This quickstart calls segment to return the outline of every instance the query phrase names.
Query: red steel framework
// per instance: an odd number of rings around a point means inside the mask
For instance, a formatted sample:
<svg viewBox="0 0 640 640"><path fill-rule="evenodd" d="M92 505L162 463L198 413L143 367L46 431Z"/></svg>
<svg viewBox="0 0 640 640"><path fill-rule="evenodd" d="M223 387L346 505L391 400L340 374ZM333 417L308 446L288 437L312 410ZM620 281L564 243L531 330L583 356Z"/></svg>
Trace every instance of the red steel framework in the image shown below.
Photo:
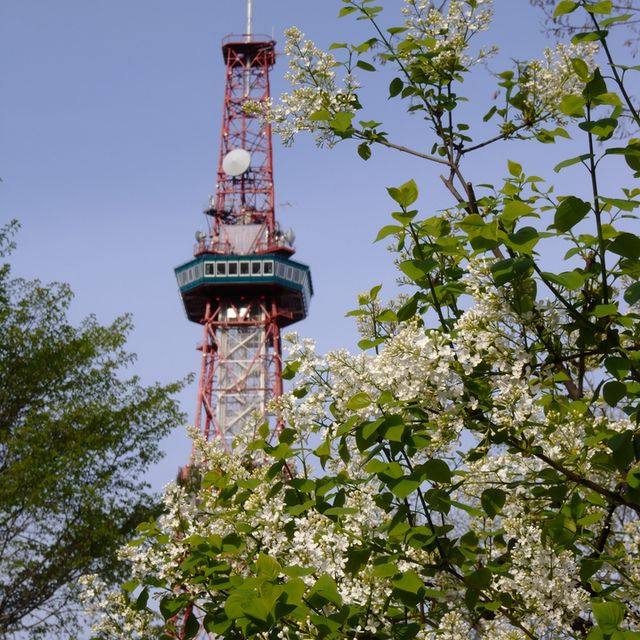
<svg viewBox="0 0 640 640"><path fill-rule="evenodd" d="M237 37L229 36L223 41L222 50L226 65L226 83L223 112L219 165L217 176L215 230L225 223L251 222L265 225L273 233L275 223L271 129L271 125L245 110L247 102L264 103L270 100L269 70L275 64L275 42L265 37L249 35L238 41ZM239 177L228 176L223 169L223 160L227 153L235 149L243 149L251 153L251 167Z"/></svg>
<svg viewBox="0 0 640 640"><path fill-rule="evenodd" d="M270 101L269 72L275 62L275 41L265 36L247 34L223 39L222 50L226 66L226 79L216 193L205 212L210 220L209 234L198 233L193 260L175 270L189 319L203 325L203 338L199 348L202 354L198 391L195 426L206 439L217 437L229 448L234 437L247 423L258 424L257 418L272 420L267 412L268 401L282 394L281 328L304 317L311 292L311 282L307 267L289 259L294 252L292 232L283 233L275 219L271 125L259 116L260 106ZM239 152L246 161L239 169L230 170L224 161ZM257 109L246 108L250 104L258 105Z"/></svg>
<svg viewBox="0 0 640 640"><path fill-rule="evenodd" d="M255 252L269 250L269 240L275 236L274 193L271 126L255 115L251 115L246 108L248 102L265 104L270 98L269 72L275 61L275 41L247 34L240 39L229 36L223 41L222 50L226 65L226 79L216 191L215 208L208 211L213 220L209 246L197 248L218 253ZM266 417L267 401L282 394L282 362L277 302L265 296L261 299L247 300L241 290L208 302L203 320L202 363L199 383L195 427L208 439L214 435L222 439L226 446L255 412ZM250 152L251 166L239 176L228 175L223 168L223 159L236 148ZM250 239L249 247L238 247L238 225L243 225L248 233L241 234Z"/></svg>

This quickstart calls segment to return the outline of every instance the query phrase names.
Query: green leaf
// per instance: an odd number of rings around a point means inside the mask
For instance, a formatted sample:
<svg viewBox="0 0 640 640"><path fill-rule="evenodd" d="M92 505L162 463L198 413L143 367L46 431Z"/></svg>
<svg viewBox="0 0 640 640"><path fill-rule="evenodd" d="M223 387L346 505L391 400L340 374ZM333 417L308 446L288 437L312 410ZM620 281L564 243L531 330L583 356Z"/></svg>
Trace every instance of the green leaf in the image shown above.
<svg viewBox="0 0 640 640"><path fill-rule="evenodd" d="M451 471L447 463L439 459L434 458L427 461L416 469L416 472L420 474L421 477L434 482L449 484L451 481L452 476Z"/></svg>
<svg viewBox="0 0 640 640"><path fill-rule="evenodd" d="M387 472L390 468L390 463L384 461L377 458L373 458L369 460L365 466L365 471L368 473L372 473L376 474L383 473Z"/></svg>
<svg viewBox="0 0 640 640"><path fill-rule="evenodd" d="M257 575L271 581L276 579L280 575L282 568L280 564L276 560L265 554L260 553L256 562L256 567Z"/></svg>
<svg viewBox="0 0 640 640"><path fill-rule="evenodd" d="M391 82L389 86L389 98L394 97L398 95L402 90L404 86L403 81L399 77L395 77Z"/></svg>
<svg viewBox="0 0 640 640"><path fill-rule="evenodd" d="M338 17L343 17L357 10L356 8L351 6L346 6L348 7L343 7L339 12Z"/></svg>
<svg viewBox="0 0 640 640"><path fill-rule="evenodd" d="M358 341L358 348L364 351L374 348L384 342L384 338L378 338L374 340L369 339L365 338Z"/></svg>
<svg viewBox="0 0 640 640"><path fill-rule="evenodd" d="M184 638L184 640L188 640L195 637L198 633L200 629L200 624L197 618L191 610L184 624L182 633L181 638Z"/></svg>
<svg viewBox="0 0 640 640"><path fill-rule="evenodd" d="M593 30L595 31L584 32L574 35L571 39L572 44L577 44L587 42L593 42L600 41L606 38L608 32L605 30Z"/></svg>
<svg viewBox="0 0 640 640"><path fill-rule="evenodd" d="M625 160L629 167L635 171L640 171L640 140L636 139L631 139L628 143L627 147L611 147L605 150L605 154L610 155L625 155Z"/></svg>
<svg viewBox="0 0 640 640"><path fill-rule="evenodd" d="M513 222L524 216L528 216L534 213L534 209L528 204L519 200L509 200L505 202L502 214L503 219L508 222Z"/></svg>
<svg viewBox="0 0 640 640"><path fill-rule="evenodd" d="M419 488L421 483L419 481L406 477L404 477L389 483L389 487L394 495L402 500L406 498Z"/></svg>
<svg viewBox="0 0 640 640"><path fill-rule="evenodd" d="M626 430L618 433L607 440L607 445L612 454L612 458L616 468L623 473L635 459L634 433L630 430Z"/></svg>
<svg viewBox="0 0 640 640"><path fill-rule="evenodd" d="M259 598L257 593L250 589L242 588L238 588L229 595L224 605L224 610L229 619L238 619L248 617L256 618L265 622L268 616L268 611L265 605Z"/></svg>
<svg viewBox="0 0 640 640"><path fill-rule="evenodd" d="M640 300L640 282L635 282L626 289L624 295L624 299L629 305L633 305Z"/></svg>
<svg viewBox="0 0 640 640"><path fill-rule="evenodd" d="M363 142L358 145L357 150L358 154L362 159L367 160L370 158L372 154L370 144L366 142Z"/></svg>
<svg viewBox="0 0 640 640"><path fill-rule="evenodd" d="M328 123L335 132L340 133L347 133L352 126L352 122L354 114L347 112L336 112L334 116Z"/></svg>
<svg viewBox="0 0 640 640"><path fill-rule="evenodd" d="M327 574L323 574L316 582L307 595L308 600L312 603L319 599L333 604L337 606L341 606L342 600L337 590L337 586L334 580Z"/></svg>
<svg viewBox="0 0 640 640"><path fill-rule="evenodd" d="M402 322L414 317L417 311L418 303L418 293L416 293L398 310L397 315L398 320Z"/></svg>
<svg viewBox="0 0 640 640"><path fill-rule="evenodd" d="M309 510L309 509L315 505L315 500L311 499L306 501L301 504L297 504L287 507L286 510L289 514L294 516L298 516Z"/></svg>
<svg viewBox="0 0 640 640"><path fill-rule="evenodd" d="M493 518L500 513L506 501L507 494L502 490L495 488L487 488L481 495L481 503L482 507L489 517Z"/></svg>
<svg viewBox="0 0 640 640"><path fill-rule="evenodd" d="M510 248L522 253L531 254L533 249L540 239L538 232L534 227L526 226L521 228L516 232L508 235L508 240L504 243Z"/></svg>
<svg viewBox="0 0 640 640"><path fill-rule="evenodd" d="M494 104L489 110L483 117L483 121L486 122L490 120L493 115L497 112L497 108Z"/></svg>
<svg viewBox="0 0 640 640"><path fill-rule="evenodd" d="M421 629L421 625L417 623L399 624L398 622L394 622L393 627L393 640L414 640L418 635L418 633Z"/></svg>
<svg viewBox="0 0 640 640"><path fill-rule="evenodd" d="M587 83L583 91L583 95L587 101L591 101L598 96L607 92L607 89L605 81L600 72L599 68L596 68L593 73L592 79Z"/></svg>
<svg viewBox="0 0 640 640"><path fill-rule="evenodd" d="M504 260L498 261L491 265L491 270L494 282L496 286L500 287L514 279L517 275L514 269L514 258L509 258Z"/></svg>
<svg viewBox="0 0 640 640"><path fill-rule="evenodd" d="M593 576L603 565L603 561L598 559L590 558L587 557L582 560L580 564L580 578L582 582L586 583L589 578Z"/></svg>
<svg viewBox="0 0 640 640"><path fill-rule="evenodd" d="M612 11L612 4L611 0L602 0L599 2L593 3L589 3L585 4L585 8L591 13L606 14L610 14Z"/></svg>
<svg viewBox="0 0 640 640"><path fill-rule="evenodd" d="M561 202L556 211L554 218L554 225L557 230L561 232L565 232L571 229L587 215L591 209L590 204L574 196L568 196Z"/></svg>
<svg viewBox="0 0 640 640"><path fill-rule="evenodd" d="M398 318L396 313L391 309L387 309L383 311L383 312L376 316L376 320L379 322L397 322Z"/></svg>
<svg viewBox="0 0 640 640"><path fill-rule="evenodd" d="M574 70L579 79L585 82L589 79L590 73L587 63L583 60L579 58L572 58L571 63Z"/></svg>
<svg viewBox="0 0 640 640"><path fill-rule="evenodd" d="M283 568L283 573L288 576L295 578L302 576L306 576L314 574L314 569L309 567L303 567L299 565L292 565L287 567ZM288 584L294 581L289 581ZM299 582L294 584L299 585Z"/></svg>
<svg viewBox="0 0 640 640"><path fill-rule="evenodd" d="M451 499L448 493L441 489L431 489L426 492L425 497L427 502L433 510L444 513L449 513L452 503Z"/></svg>
<svg viewBox="0 0 640 640"><path fill-rule="evenodd" d="M612 356L606 358L604 362L606 368L608 372L619 380L623 380L630 372L632 365L630 360L626 358Z"/></svg>
<svg viewBox="0 0 640 640"><path fill-rule="evenodd" d="M139 583L139 581L135 579L126 582L121 585L122 590L126 592L132 592L138 587Z"/></svg>
<svg viewBox="0 0 640 640"><path fill-rule="evenodd" d="M586 103L583 96L573 95L565 95L561 100L559 107L559 109L564 115L579 117L584 116L584 107Z"/></svg>
<svg viewBox="0 0 640 640"><path fill-rule="evenodd" d="M582 154L582 155L571 158L563 161L557 164L554 168L554 172L558 173L562 169L576 164L580 162L583 162L588 159L593 157L593 154Z"/></svg>
<svg viewBox="0 0 640 640"><path fill-rule="evenodd" d="M331 113L326 110L319 110L312 113L308 118L312 121L327 121L331 119Z"/></svg>
<svg viewBox="0 0 640 640"><path fill-rule="evenodd" d="M408 211L392 212L392 217L399 222L404 226L405 226L415 218L418 212L417 210L410 210Z"/></svg>
<svg viewBox="0 0 640 640"><path fill-rule="evenodd" d="M417 595L425 586L419 575L413 570L404 571L399 578L393 580L393 584L396 589L409 593L415 594Z"/></svg>
<svg viewBox="0 0 640 640"><path fill-rule="evenodd" d="M573 12L580 4L571 0L561 0L556 7L553 16L554 18Z"/></svg>
<svg viewBox="0 0 640 640"><path fill-rule="evenodd" d="M396 225L386 225L385 227L381 228L376 237L375 242L379 241L390 235L398 233L403 231L404 227Z"/></svg>
<svg viewBox="0 0 640 640"><path fill-rule="evenodd" d="M427 260L407 260L400 263L399 267L402 272L415 282L417 282L423 279L437 266L437 262L433 259Z"/></svg>
<svg viewBox="0 0 640 640"><path fill-rule="evenodd" d="M604 118L594 121L579 123L579 128L583 130L591 133L596 136L600 140L608 140L618 126L618 120L615 118Z"/></svg>
<svg viewBox="0 0 640 640"><path fill-rule="evenodd" d="M600 94L596 97L592 101L594 105L606 105L618 107L622 107L622 102L618 94L610 92L607 92Z"/></svg>
<svg viewBox="0 0 640 640"><path fill-rule="evenodd" d="M517 178L521 176L522 174L522 167L519 163L509 160L508 161L508 169L511 175Z"/></svg>
<svg viewBox="0 0 640 640"><path fill-rule="evenodd" d="M145 587L140 593L137 598L134 605L134 609L138 611L142 611L146 608L149 596L149 590Z"/></svg>
<svg viewBox="0 0 640 640"><path fill-rule="evenodd" d="M480 590L485 589L491 586L492 578L492 574L491 570L485 567L481 567L469 575L465 577L465 580L472 588Z"/></svg>
<svg viewBox="0 0 640 640"><path fill-rule="evenodd" d="M627 483L631 488L636 489L640 488L640 465L636 465L628 471L626 479Z"/></svg>
<svg viewBox="0 0 640 640"><path fill-rule="evenodd" d="M418 195L418 189L414 180L410 180L397 188L392 187L386 188L389 194L401 207L405 208L416 202Z"/></svg>
<svg viewBox="0 0 640 640"><path fill-rule="evenodd" d="M612 303L610 304L604 304L598 305L594 308L593 313L594 316L600 318L618 314L618 308L617 303Z"/></svg>
<svg viewBox="0 0 640 640"><path fill-rule="evenodd" d="M324 468L326 461L330 458L331 451L329 442L326 440L315 449L314 453L320 460L322 467Z"/></svg>
<svg viewBox="0 0 640 640"><path fill-rule="evenodd" d="M600 201L615 208L628 212L632 211L640 205L638 201L628 199L612 198L607 197L603 196L599 196Z"/></svg>
<svg viewBox="0 0 640 640"><path fill-rule="evenodd" d="M624 619L625 608L620 602L612 601L607 602L592 602L592 610L597 623L602 630L604 634L611 634L617 630L620 624Z"/></svg>
<svg viewBox="0 0 640 640"><path fill-rule="evenodd" d="M628 20L633 17L632 14L622 14L618 15L603 19L600 22L601 27L606 28L613 24L617 22L624 22ZM621 68L625 68L625 65L616 65ZM637 70L637 66L629 68Z"/></svg>
<svg viewBox="0 0 640 640"><path fill-rule="evenodd" d="M584 527L588 527L602 520L605 516L604 512L600 511L600 512L593 513L580 518L577 520L577 524Z"/></svg>
<svg viewBox="0 0 640 640"><path fill-rule="evenodd" d="M458 223L458 227L463 231L471 235L475 235L480 232L483 228L487 226L485 222L482 217L478 214L469 214L462 220Z"/></svg>
<svg viewBox="0 0 640 640"><path fill-rule="evenodd" d="M548 280L569 290L575 290L579 289L584 285L587 275L577 270L569 272L564 272L560 274L555 274L548 272L543 272L543 276Z"/></svg>
<svg viewBox="0 0 640 640"><path fill-rule="evenodd" d="M629 142L625 150L624 149L625 160L627 164L633 171L638 172L640 171L640 143L637 139L633 139L629 141Z"/></svg>
<svg viewBox="0 0 640 640"><path fill-rule="evenodd" d="M357 575L367 564L372 552L372 548L362 548L352 547L347 550L347 562L345 566L345 570L352 575Z"/></svg>
<svg viewBox="0 0 640 640"><path fill-rule="evenodd" d="M356 411L368 407L372 404L372 400L368 393L364 392L358 392L349 399L346 404L347 409Z"/></svg>
<svg viewBox="0 0 640 640"><path fill-rule="evenodd" d="M376 71L375 67L369 63L362 60L358 60L356 64L357 67L366 71L372 72Z"/></svg>
<svg viewBox="0 0 640 640"><path fill-rule="evenodd" d="M282 373L282 378L286 380L292 380L295 376L301 365L300 361L291 361L286 363L285 367Z"/></svg>
<svg viewBox="0 0 640 640"><path fill-rule="evenodd" d="M625 397L627 392L627 387L623 382L617 381L608 381L603 387L602 393L605 400L609 406L614 407L619 403L621 399Z"/></svg>
<svg viewBox="0 0 640 640"><path fill-rule="evenodd" d="M165 620L168 620L176 615L186 604L184 597L178 596L167 596L161 599L159 607L161 613Z"/></svg>
<svg viewBox="0 0 640 640"><path fill-rule="evenodd" d="M608 247L608 250L616 254L632 260L636 260L640 258L640 237L634 234L626 232L623 232L614 239Z"/></svg>
<svg viewBox="0 0 640 640"><path fill-rule="evenodd" d="M564 129L558 126L555 130L548 130L543 128L539 129L535 137L541 142L546 144L555 142L555 137L560 137L571 138L568 132Z"/></svg>
<svg viewBox="0 0 640 640"><path fill-rule="evenodd" d="M372 129L376 128L382 124L382 123L378 122L374 120L369 120L365 121L360 119L359 124L365 129Z"/></svg>

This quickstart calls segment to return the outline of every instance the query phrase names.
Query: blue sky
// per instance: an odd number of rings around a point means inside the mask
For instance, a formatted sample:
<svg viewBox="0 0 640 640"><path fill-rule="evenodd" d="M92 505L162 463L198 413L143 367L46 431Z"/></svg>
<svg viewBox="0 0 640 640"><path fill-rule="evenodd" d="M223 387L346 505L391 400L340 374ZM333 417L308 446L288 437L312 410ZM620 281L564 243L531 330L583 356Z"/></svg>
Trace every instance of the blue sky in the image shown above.
<svg viewBox="0 0 640 640"><path fill-rule="evenodd" d="M121 313L133 312L136 327L128 347L140 356L132 370L147 382L174 380L195 370L200 358L195 349L201 328L185 320L172 269L191 258L194 231L206 227L202 209L214 188L225 73L219 43L227 33L244 31L244 0L3 0L0 9L0 221L16 218L23 224L13 261L15 275L69 283L76 295L71 314L75 322L92 312L105 324ZM316 293L309 317L294 329L317 340L320 350L354 346L358 339L351 320L343 314L355 306L356 294L382 281L391 295L395 276L384 244L371 244L379 228L388 222L392 204L383 188L416 178L425 214L448 203L433 166L381 149L367 164L348 143L330 151L316 149L311 139L302 139L289 149L275 142L277 219L297 232L297 260L311 265ZM324 48L334 41L366 39L362 24L335 18L341 5L335 0L255 0L254 29L274 36L283 50L283 30L293 23ZM508 58L539 56L547 42L539 33L540 19L524 0L497 0L495 28L488 39L497 41L503 52L492 66L502 71ZM366 117L383 120L394 141L426 151L431 146L430 134L419 119L402 115L402 106L386 101L388 78L363 74ZM505 175L507 157L522 162L528 172L550 177L550 161L571 155L567 148L515 145L489 148L469 163L469 177L476 182L497 182ZM180 427L164 445L169 455L151 477L156 487L169 480L188 457L189 443ZM476 117L489 108L493 91L490 76L482 71L464 89L470 100L468 111ZM285 90L283 55L272 73L273 95ZM195 406L195 386L180 397L191 421ZM397 12L399 0L385 0L389 12Z"/></svg>

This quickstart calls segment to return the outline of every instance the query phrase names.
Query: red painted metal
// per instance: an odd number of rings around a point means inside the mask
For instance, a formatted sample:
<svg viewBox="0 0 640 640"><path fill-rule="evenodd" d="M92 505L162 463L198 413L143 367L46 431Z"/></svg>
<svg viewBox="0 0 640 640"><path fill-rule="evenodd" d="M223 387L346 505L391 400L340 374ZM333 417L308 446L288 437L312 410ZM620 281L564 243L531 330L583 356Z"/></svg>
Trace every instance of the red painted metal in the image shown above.
<svg viewBox="0 0 640 640"><path fill-rule="evenodd" d="M213 230L220 233L224 224L250 223L265 225L269 237L273 237L275 222L272 144L271 126L254 114L248 113L245 108L247 102L266 103L270 98L269 72L275 61L275 42L267 36L228 36L223 42L222 50L226 65L226 80L216 192ZM224 156L230 151L241 147L251 154L252 160L250 169L239 177L230 177L225 174L222 163Z"/></svg>
<svg viewBox="0 0 640 640"><path fill-rule="evenodd" d="M242 307L229 300L217 300L215 304L209 302L203 322L203 338L199 347L202 357L199 381L195 427L207 440L213 437L220 438L226 446L230 445L233 437L242 424L232 423L227 411L221 414L220 409L226 404L240 401L243 394L254 396L244 403L249 410L259 408L266 417L266 402L282 394L282 362L279 320L281 316L275 302L264 299L241 302ZM253 339L252 347L242 349L247 355L244 360L240 360L234 350L243 339Z"/></svg>
<svg viewBox="0 0 640 640"><path fill-rule="evenodd" d="M269 72L275 62L275 42L264 35L227 36L221 45L226 67L226 78L216 192L206 213L212 217L210 234L195 247L195 256L208 253L220 255L250 254L272 252L287 256L295 252L284 239L275 221L272 138L270 125L246 108L247 102L266 103L270 100ZM249 412L259 410L267 419L265 403L283 393L280 328L291 318L291 311L278 306L276 292L265 291L258 297L248 298L239 285L230 288L225 296L207 301L203 319L203 338L199 347L202 358L199 380L195 426L206 439L220 438L227 448ZM249 170L239 176L228 176L223 169L223 159L233 149L244 149L252 155ZM279 425L273 423L273 429L278 431ZM239 251L239 237L243 245Z"/></svg>

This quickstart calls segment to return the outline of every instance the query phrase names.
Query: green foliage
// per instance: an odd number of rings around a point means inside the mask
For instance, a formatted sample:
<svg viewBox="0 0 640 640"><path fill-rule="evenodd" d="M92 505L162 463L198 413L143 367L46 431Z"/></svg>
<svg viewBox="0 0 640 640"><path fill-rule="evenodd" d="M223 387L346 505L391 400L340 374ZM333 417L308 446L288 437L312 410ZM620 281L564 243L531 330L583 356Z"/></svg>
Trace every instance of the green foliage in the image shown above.
<svg viewBox="0 0 640 640"><path fill-rule="evenodd" d="M621 143L622 123L636 131L640 118L624 82L636 70L614 62L608 42L613 8L611 2L561 1L555 9L557 18L585 18L589 26L574 36L574 43L599 42L603 52L597 66L585 47L558 61L547 86L536 85L541 65L523 62L497 75L498 97L478 122L464 119L462 83L473 68L467 49L482 3L448 4L449 16L386 26L383 8L370 0L344 0L341 14L370 23L373 38L359 45L339 44L347 71L377 72L381 61L390 69L382 95L424 119L435 142L428 153L393 143L377 121L356 119L363 106L354 94L344 110L344 94L324 95L323 110L313 112L300 129L318 131L331 142L354 140L364 160L376 145L406 153L438 171L428 188L412 180L387 189L392 218L375 239L393 241L400 275L410 292L395 302L382 302L379 285L359 297L359 308L350 312L364 329L360 349L376 351L350 357L341 352L321 361L299 344L284 372L295 388L277 403L288 423L276 443L260 438L231 457L212 448L203 452L204 478L197 516L178 499L170 520L142 531L140 543L154 560L176 545L185 559L171 578L137 577L167 595L166 619L196 608L206 629L228 638L429 638L514 638L605 639L637 637L640 626L638 556L640 501L640 239L634 226L640 153L637 138ZM561 177L580 170L578 187L564 186L561 195L541 177L529 174L526 158L505 160L504 178L476 185L469 175L468 156L517 138L530 145L563 143L572 138L568 159L555 166ZM441 183L452 198L446 211L434 211L428 198ZM601 177L608 162L621 174L621 193ZM182 516L200 533L194 539L180 540Z"/></svg>
<svg viewBox="0 0 640 640"><path fill-rule="evenodd" d="M128 317L120 317L111 326L102 326L91 316L75 328L65 317L72 297L68 287L13 278L6 262L0 269L0 538L0 636L9 638L29 628L29 638L48 633L74 632L78 577L95 572L111 583L124 575L115 553L142 521L158 513L158 505L139 477L161 455L158 443L182 417L172 396L181 385L143 387L137 378L123 379L119 373L131 363L133 356L123 349L131 325ZM0 256L7 257L16 222L0 231Z"/></svg>

